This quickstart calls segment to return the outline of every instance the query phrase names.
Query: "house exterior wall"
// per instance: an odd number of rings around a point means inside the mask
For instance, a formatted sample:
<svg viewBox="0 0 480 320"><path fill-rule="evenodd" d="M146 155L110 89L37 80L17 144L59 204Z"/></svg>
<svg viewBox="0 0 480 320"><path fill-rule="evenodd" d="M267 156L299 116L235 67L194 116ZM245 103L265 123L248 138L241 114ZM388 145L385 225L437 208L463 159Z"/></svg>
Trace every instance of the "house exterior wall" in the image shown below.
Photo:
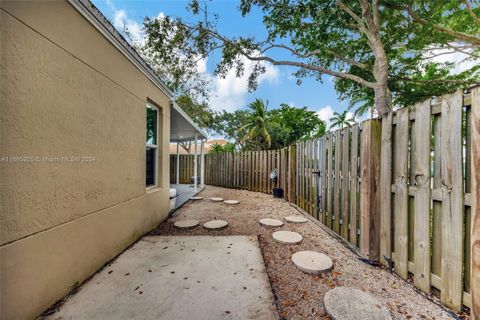
<svg viewBox="0 0 480 320"><path fill-rule="evenodd" d="M0 260L0 319L33 319L51 305L167 217L169 210L168 174L169 160L170 102L168 97L137 68L67 1L1 1L0 6L0 158ZM145 146L146 106L147 100L160 109L159 120L158 187L145 190ZM77 162L72 156L87 157L88 162ZM10 156L27 156L24 162ZM73 161L61 161L64 156Z"/></svg>

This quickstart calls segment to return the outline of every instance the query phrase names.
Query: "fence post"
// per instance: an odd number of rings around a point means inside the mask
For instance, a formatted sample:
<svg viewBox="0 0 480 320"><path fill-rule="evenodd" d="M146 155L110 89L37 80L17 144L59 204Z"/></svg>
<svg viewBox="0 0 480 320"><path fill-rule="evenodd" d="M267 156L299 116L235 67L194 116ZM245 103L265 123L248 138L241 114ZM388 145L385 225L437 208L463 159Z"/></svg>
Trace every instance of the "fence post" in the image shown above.
<svg viewBox="0 0 480 320"><path fill-rule="evenodd" d="M392 153L392 122L393 112L391 112L382 118L381 157L381 180L380 178L381 188L380 192L381 198L381 210L380 217L381 215L380 262L386 265L387 262L384 257L391 259L391 227L392 223L391 219L392 209L391 203L392 193L391 191L392 187Z"/></svg>
<svg viewBox="0 0 480 320"><path fill-rule="evenodd" d="M470 269L471 279L470 284L472 301L471 312L472 320L480 320L480 88L476 88L472 90L471 97L472 102L471 109L472 137L471 141L472 162L471 170L472 176L472 185L471 189L472 207L471 248L471 271Z"/></svg>
<svg viewBox="0 0 480 320"><path fill-rule="evenodd" d="M364 122L363 126L361 148L361 184L360 207L360 250L362 255L368 259L379 260L380 238L380 166L381 144L381 122L378 120L369 120Z"/></svg>
<svg viewBox="0 0 480 320"><path fill-rule="evenodd" d="M288 170L288 200L291 204L295 202L296 190L296 178L295 174L296 162L296 145L290 145L289 148Z"/></svg>

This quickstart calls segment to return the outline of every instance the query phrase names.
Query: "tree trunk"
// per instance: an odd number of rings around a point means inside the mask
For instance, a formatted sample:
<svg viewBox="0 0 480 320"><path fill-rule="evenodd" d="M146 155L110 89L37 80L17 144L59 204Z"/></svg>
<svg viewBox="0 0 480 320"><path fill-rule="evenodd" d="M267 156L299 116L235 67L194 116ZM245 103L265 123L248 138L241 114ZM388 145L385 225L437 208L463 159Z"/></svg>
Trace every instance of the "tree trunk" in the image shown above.
<svg viewBox="0 0 480 320"><path fill-rule="evenodd" d="M378 44L377 45L378 48L374 51L376 58L374 65L373 74L376 80L377 84L374 90L374 99L375 107L381 117L389 113L392 109L392 96L390 91L388 87L388 61L382 45Z"/></svg>
<svg viewBox="0 0 480 320"><path fill-rule="evenodd" d="M382 117L387 114L392 110L392 96L390 90L389 90L387 85L386 84L384 85L380 85L376 88L374 90L374 99L375 107L377 110L379 115Z"/></svg>
<svg viewBox="0 0 480 320"><path fill-rule="evenodd" d="M379 35L378 28L380 26L376 26L375 31L373 35L374 39L372 42L372 50L375 56L375 60L373 70L373 74L376 81L376 86L374 89L374 99L375 107L381 117L389 113L392 109L392 96L390 91L388 87L388 59L384 49L384 47Z"/></svg>

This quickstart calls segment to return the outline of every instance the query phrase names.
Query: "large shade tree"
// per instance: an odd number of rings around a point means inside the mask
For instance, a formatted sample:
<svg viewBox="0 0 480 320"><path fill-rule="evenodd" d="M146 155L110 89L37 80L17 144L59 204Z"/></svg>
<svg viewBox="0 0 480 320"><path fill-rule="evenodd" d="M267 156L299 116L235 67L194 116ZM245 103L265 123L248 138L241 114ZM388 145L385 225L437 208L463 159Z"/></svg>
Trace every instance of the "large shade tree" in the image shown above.
<svg viewBox="0 0 480 320"><path fill-rule="evenodd" d="M338 78L337 89L343 96L357 102L370 103L382 115L391 110L395 100L411 102L407 97L423 98L422 91L427 90L428 94L441 94L459 87L478 83L478 68L462 74L451 75L452 65L434 63L424 53L434 47L452 46L460 51L464 43L474 48L478 48L477 35L479 28L476 19L478 12L478 4L468 2L468 10L464 3L471 0L436 1L326 0L242 0L240 8L244 15L248 14L255 5L263 11L263 21L268 33L266 39L256 39L250 36L227 37L216 28L215 19L211 20L206 7L195 0L190 3L190 10L198 16L197 20L187 22L177 18L145 19L144 23L147 36L146 45L162 63L181 70L193 65L195 61L217 50L221 50L221 59L214 70L221 77L234 67L239 76L244 73L244 57L256 63L249 77L249 89L256 89L258 76L265 71L265 63L281 66L290 66L296 69L294 74L300 82L303 77L313 77L321 81L324 74Z"/></svg>

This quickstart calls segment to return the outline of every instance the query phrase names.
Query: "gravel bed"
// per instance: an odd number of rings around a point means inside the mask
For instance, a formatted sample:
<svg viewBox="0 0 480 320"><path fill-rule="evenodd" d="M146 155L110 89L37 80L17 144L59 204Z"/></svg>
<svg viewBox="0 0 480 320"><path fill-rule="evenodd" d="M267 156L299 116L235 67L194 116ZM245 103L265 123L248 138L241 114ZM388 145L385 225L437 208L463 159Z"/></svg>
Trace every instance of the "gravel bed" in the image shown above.
<svg viewBox="0 0 480 320"><path fill-rule="evenodd" d="M319 226L311 221L301 224L285 223L283 227L269 228L261 226L257 221L262 218L276 218L282 220L285 216L302 214L287 202L262 193L207 186L199 195L204 200L189 201L173 214L173 216L158 226L150 235L258 235L262 252L280 316L284 319L330 319L324 310L323 297L328 290L337 286L346 286L355 287L371 294L384 303L390 311L393 319L453 319L448 313L423 295L419 293L403 280L385 270L367 264L359 260L357 256ZM322 275L306 274L296 268L291 261L292 254L302 250L314 250L328 255L334 262L333 272ZM272 237L272 233L281 230L294 231L301 234L304 238L300 244L288 245L278 243ZM219 231L209 231L202 227L203 223L215 219L228 221L229 227ZM200 221L200 226L187 230L179 230L174 227L173 222L184 219L196 219ZM234 206L208 200L212 197L240 200L240 204Z"/></svg>

